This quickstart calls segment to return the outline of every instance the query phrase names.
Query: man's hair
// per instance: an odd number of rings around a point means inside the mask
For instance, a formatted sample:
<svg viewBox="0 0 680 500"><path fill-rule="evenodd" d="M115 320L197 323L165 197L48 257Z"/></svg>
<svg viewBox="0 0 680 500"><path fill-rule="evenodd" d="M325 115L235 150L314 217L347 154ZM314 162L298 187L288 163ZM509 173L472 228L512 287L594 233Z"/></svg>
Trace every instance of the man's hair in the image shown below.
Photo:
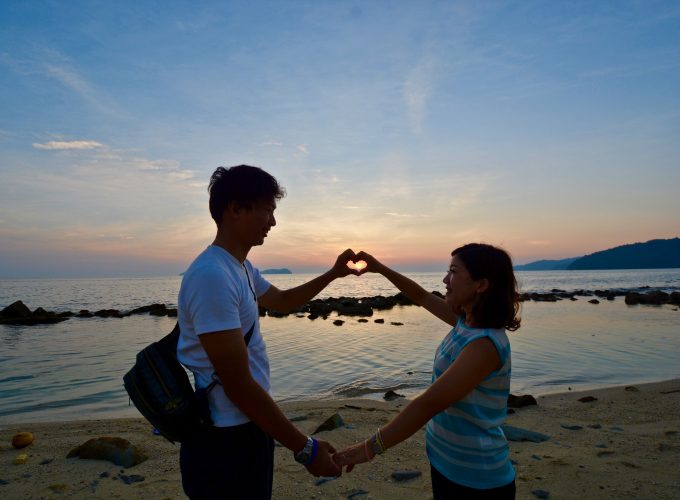
<svg viewBox="0 0 680 500"><path fill-rule="evenodd" d="M242 165L226 168L221 166L216 169L211 176L208 188L210 213L218 226L221 222L223 214L229 203L235 202L240 208L251 209L256 202L270 202L281 199L285 194L285 190L272 175L258 167Z"/></svg>
<svg viewBox="0 0 680 500"><path fill-rule="evenodd" d="M484 243L470 243L455 249L451 255L458 257L474 280L487 279L489 283L488 287L480 296L472 311L474 326L482 328L504 328L511 331L518 330L521 320L519 316L520 305L516 279L514 273L510 256L502 249Z"/></svg>

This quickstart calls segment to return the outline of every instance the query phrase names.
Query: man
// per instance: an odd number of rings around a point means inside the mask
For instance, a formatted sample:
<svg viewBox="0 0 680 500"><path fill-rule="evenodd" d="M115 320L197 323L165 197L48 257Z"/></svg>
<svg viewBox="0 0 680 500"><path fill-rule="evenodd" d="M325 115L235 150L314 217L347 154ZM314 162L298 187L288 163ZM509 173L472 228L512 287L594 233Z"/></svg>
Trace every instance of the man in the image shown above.
<svg viewBox="0 0 680 500"><path fill-rule="evenodd" d="M276 203L285 193L274 177L257 167L241 165L229 168L220 167L212 174L209 186L211 215L217 225L217 234L212 244L199 255L184 274L178 298L178 319L181 333L178 345L178 359L193 372L198 390L205 389L214 380L219 382L207 395L213 426L182 443L180 453L180 466L184 491L191 498L231 498L270 499L272 490L274 439L294 452L294 458L316 476L339 476L342 471L330 457L335 451L329 443L307 437L288 420L269 394L269 363L259 324L258 304L269 309L287 311L306 303L336 278L359 273L348 268L346 264L356 256L350 249L343 252L328 272L300 286L287 290L280 290L266 281L247 259L250 248L263 244L269 230L276 225L274 214Z"/></svg>

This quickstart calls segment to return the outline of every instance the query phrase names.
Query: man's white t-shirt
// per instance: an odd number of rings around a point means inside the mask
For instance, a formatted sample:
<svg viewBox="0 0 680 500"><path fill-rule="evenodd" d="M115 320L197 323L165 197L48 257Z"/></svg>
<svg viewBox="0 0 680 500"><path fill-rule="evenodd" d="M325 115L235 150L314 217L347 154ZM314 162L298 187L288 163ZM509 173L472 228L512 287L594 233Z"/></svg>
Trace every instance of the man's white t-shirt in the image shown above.
<svg viewBox="0 0 680 500"><path fill-rule="evenodd" d="M180 330L178 345L178 360L193 373L197 387L206 387L211 383L215 370L200 342L198 336L202 334L240 328L244 337L254 324L254 330L248 348L249 367L253 379L268 392L270 387L269 374L269 362L264 341L260 331L258 308L256 298L264 294L271 286L247 260L242 264L226 250L216 245L210 245L195 259L183 276L178 299L178 319ZM226 427L245 423L250 420L226 396L220 385L216 385L209 393L211 417L215 426Z"/></svg>

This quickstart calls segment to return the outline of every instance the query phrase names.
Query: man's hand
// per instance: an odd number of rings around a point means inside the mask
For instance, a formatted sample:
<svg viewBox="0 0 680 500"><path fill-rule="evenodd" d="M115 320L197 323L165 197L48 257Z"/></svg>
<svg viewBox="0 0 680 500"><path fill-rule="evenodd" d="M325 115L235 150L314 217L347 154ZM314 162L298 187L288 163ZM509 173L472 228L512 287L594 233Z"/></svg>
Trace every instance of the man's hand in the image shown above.
<svg viewBox="0 0 680 500"><path fill-rule="evenodd" d="M312 463L306 466L307 470L313 475L318 477L319 476L338 477L342 475L342 468L335 463L333 459L333 455L336 451L330 443L322 440L317 440L318 444L318 449L317 454Z"/></svg>
<svg viewBox="0 0 680 500"><path fill-rule="evenodd" d="M331 270L333 274L336 278L341 278L346 276L350 274L358 275L360 274L359 270L355 269L351 269L346 265L350 262L356 262L362 259L357 259L357 256L353 250L347 249L339 255L337 259Z"/></svg>
<svg viewBox="0 0 680 500"><path fill-rule="evenodd" d="M370 461L375 456L370 446L364 441L363 441L336 453L333 457L334 460L340 468L347 465L346 472L351 472L354 467L354 465Z"/></svg>

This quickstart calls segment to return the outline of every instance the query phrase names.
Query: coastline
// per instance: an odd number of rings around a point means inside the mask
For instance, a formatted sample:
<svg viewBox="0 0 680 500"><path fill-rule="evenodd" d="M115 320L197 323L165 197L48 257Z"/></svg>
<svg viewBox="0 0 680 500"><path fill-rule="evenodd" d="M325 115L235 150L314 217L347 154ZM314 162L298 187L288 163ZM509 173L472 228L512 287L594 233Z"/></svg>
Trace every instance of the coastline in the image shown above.
<svg viewBox="0 0 680 500"><path fill-rule="evenodd" d="M675 498L680 481L680 378L661 382L537 396L538 405L518 409L506 419L506 424L546 434L551 438L543 443L510 442L510 456L516 463L518 498L534 498L533 490L549 491L549 498L601 498L624 497L647 498ZM119 419L17 424L5 424L0 429L0 493L7 498L55 498L62 495L71 498L183 498L178 462L179 447L152 433L150 425L140 417ZM310 476L292 457L289 451L277 446L273 498L431 498L429 467L425 453L424 434L422 430L371 463L357 466L352 473L324 482ZM317 434L339 449L368 436L394 416L408 402L402 398L388 402L357 398L285 402L280 405L303 431L309 433L330 416L338 412L347 426ZM103 436L122 437L142 450L150 459L128 469L106 461L65 458L69 451L90 439ZM34 444L17 451L9 445L13 435L23 431L33 432ZM419 470L423 476L403 482L392 481L391 474L397 470ZM27 454L26 464L15 465L14 460L21 454ZM578 402L584 396L593 396L596 401Z"/></svg>

